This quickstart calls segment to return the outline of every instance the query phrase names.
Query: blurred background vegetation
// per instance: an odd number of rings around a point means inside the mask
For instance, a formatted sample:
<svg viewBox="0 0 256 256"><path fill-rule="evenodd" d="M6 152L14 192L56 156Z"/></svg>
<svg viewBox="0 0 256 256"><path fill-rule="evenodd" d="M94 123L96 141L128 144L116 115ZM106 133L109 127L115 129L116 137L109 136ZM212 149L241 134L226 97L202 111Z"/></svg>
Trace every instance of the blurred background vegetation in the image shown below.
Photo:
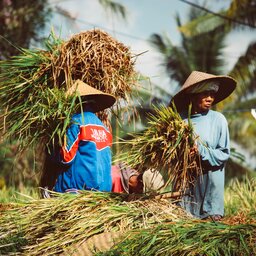
<svg viewBox="0 0 256 256"><path fill-rule="evenodd" d="M217 106L217 110L222 112L228 119L231 139L233 143L232 154L226 169L226 184L234 177L241 179L245 176L253 176L256 172L256 166L249 167L244 160L244 151L251 156L256 156L256 118L251 113L256 107L256 42L252 41L244 55L239 57L231 70L227 70L223 50L225 46L225 38L234 30L244 31L249 30L255 33L256 23L256 0L230 0L230 6L225 10L221 10L217 13L208 12L207 1L203 7L195 4L191 5L190 14L187 21L183 24L178 13L175 19L182 38L180 45L174 45L166 35L154 33L149 40L164 58L164 68L171 79L181 86L191 72L197 70L215 74L228 74L238 81L239 87L229 98ZM54 14L49 1L35 0L20 1L16 0L0 0L0 18L2 26L0 28L0 59L4 60L19 54L19 47L28 48L35 42L39 45L46 39L42 37L46 24L50 24ZM40 156L33 150L20 153L18 149L18 141L4 141L1 137L0 146L0 189L5 189L9 187L14 187L21 191L26 187L37 187L40 173ZM120 123L115 116L112 120L113 134L116 141L127 136L129 132L143 130L147 125L147 116L152 110L152 106L159 103L168 104L172 96L163 91L160 85L154 84L149 85L149 81L146 79L141 82L143 87L151 87L153 91L143 90L138 91L139 98L134 103L138 114L132 121ZM112 11L116 15L126 18L126 8L117 1L107 0L98 0L103 9ZM113 155L117 155L120 149L117 142L113 146ZM62 14L68 16L68 10ZM246 150L240 152L240 147ZM5 122L2 117L1 122Z"/></svg>

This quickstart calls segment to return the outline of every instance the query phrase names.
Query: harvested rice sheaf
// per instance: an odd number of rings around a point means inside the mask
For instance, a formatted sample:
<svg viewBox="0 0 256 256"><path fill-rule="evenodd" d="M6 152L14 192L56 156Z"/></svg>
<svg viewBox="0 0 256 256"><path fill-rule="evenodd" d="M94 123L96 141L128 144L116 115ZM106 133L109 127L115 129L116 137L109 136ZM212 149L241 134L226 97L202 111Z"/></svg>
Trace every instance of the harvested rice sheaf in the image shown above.
<svg viewBox="0 0 256 256"><path fill-rule="evenodd" d="M74 109L75 96L66 98L65 94L66 90L71 87L73 81L77 79L82 80L93 87L114 95L117 99L117 108L121 101L130 102L133 88L137 85L138 73L134 70L135 58L131 53L129 48L106 33L100 30L92 30L79 33L66 41L56 38L53 33L45 43L46 50L37 50L21 49L21 54L8 60L4 60L0 62L0 106L3 120L1 128L6 138L20 141L22 149L36 142L50 143L54 140L61 141L69 122ZM98 113L102 121L106 121L109 116L105 113Z"/></svg>
<svg viewBox="0 0 256 256"><path fill-rule="evenodd" d="M112 38L111 36L104 32L99 30L92 30L75 35L68 41L62 44L58 49L59 52L57 58L53 59L52 63L54 82L54 84L60 87L64 76L68 86L72 86L69 83L73 80L79 79L94 87L103 91L114 95L119 99L123 99L128 100L132 90L132 87L137 83L137 74L134 69L135 57L131 55L130 49L122 43Z"/></svg>
<svg viewBox="0 0 256 256"><path fill-rule="evenodd" d="M150 169L162 171L164 176L168 177L167 184L175 184L174 190L179 191L185 191L188 186L193 185L195 179L202 171L198 152L191 154L191 150L194 148L197 138L194 134L192 124L184 122L178 113L174 108L162 106L154 108L154 114L149 115L148 126L141 134L132 134L132 139L130 140L124 141L124 149L116 161L125 162L130 166L135 168L142 172L146 169L150 168Z"/></svg>
<svg viewBox="0 0 256 256"><path fill-rule="evenodd" d="M0 236L2 240L0 243L0 253L11 253L14 248L25 255L56 255L65 251L71 251L82 243L95 236L112 232L118 233L120 238L126 235L127 231L135 229L149 228L161 223L174 222L188 218L188 215L180 208L166 200L154 200L141 197L142 198L135 201L127 201L127 194L121 194L94 192L84 191L77 195L52 193L53 198L36 200L32 200L22 205L17 205L1 213L0 224ZM27 241L24 243L8 245L13 238L19 236L19 241Z"/></svg>
<svg viewBox="0 0 256 256"><path fill-rule="evenodd" d="M233 223L229 220L235 216L228 217L219 222L194 219L179 207L168 200L153 200L143 195L135 201L127 201L130 195L122 194L82 191L79 195L52 193L52 198L38 200L31 198L28 202L9 206L1 211L0 226L0 255L7 255L110 255L213 255L255 255L256 231L255 209L247 214L252 218L250 222Z"/></svg>

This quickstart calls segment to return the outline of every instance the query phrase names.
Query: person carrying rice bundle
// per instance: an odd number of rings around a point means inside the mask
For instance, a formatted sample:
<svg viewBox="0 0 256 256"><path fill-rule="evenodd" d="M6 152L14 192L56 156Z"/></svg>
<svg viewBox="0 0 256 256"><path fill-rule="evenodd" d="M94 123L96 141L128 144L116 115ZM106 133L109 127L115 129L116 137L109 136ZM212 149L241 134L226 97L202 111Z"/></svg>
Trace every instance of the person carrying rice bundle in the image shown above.
<svg viewBox="0 0 256 256"><path fill-rule="evenodd" d="M197 71L193 71L187 79L178 93L171 99L170 106L174 103L177 109L180 113L183 120L191 122L194 128L195 134L199 136L192 154L196 152L200 155L202 169L203 173L197 177L196 182L190 187L190 194L183 197L180 205L194 216L201 219L208 218L215 220L220 220L224 215L224 175L225 177L224 167L230 155L230 143L228 125L224 115L216 111L211 110L211 107L228 97L234 90L236 86L236 81L232 78L228 76L214 75ZM189 118L188 108L190 104L192 104L191 116Z"/></svg>
<svg viewBox="0 0 256 256"><path fill-rule="evenodd" d="M51 189L56 186L56 179L63 171L64 157L74 151L69 152L72 147L69 136L65 137L66 131L75 137L74 131L69 132L70 127L74 127L74 121L80 125L86 125L92 121L93 125L105 126L102 131L95 130L94 139L104 140L98 143L104 145L106 134L108 148L111 143L109 127L110 127L110 116L114 114L122 119L119 113L121 109L131 113L131 108L134 92L137 88L140 75L135 69L136 55L131 52L129 47L118 41L107 33L98 29L94 29L76 34L69 39L65 41L51 33L44 46L45 50L39 49L20 49L20 55L11 58L0 62L0 107L4 122L0 125L0 129L3 139L17 143L19 152L30 150L35 151L38 157L37 161L38 165L39 187ZM76 96L70 97L66 95L66 91L72 91L75 83L80 93L81 83L88 88L98 90L93 92L93 96L80 94L77 100L86 97L86 116L83 110L77 114L82 116L74 119L73 115L79 108L79 104L75 104ZM90 177L95 184L86 184L87 189L111 190L111 181L109 177L106 179L100 174ZM49 159L49 152L54 155L60 154L56 147L63 148L63 146L68 148L60 161L60 165ZM110 157L102 157L105 148L97 148L97 163L109 161L107 170L110 174ZM74 186L66 183L62 189L55 187L59 191L64 191ZM108 184L107 188L101 187L98 183L100 179ZM95 99L90 115L88 112L88 101L90 106ZM75 186L75 188L84 187L84 183ZM65 162L74 161L72 157ZM89 115L95 118L87 119ZM104 106L105 102L112 103ZM115 107L111 107L116 102Z"/></svg>
<svg viewBox="0 0 256 256"><path fill-rule="evenodd" d="M77 100L81 99L82 104L77 103L77 112L72 116L71 123L67 130L66 135L65 142L63 146L57 149L53 149L48 160L53 162L58 167L56 183L53 188L54 191L62 193L67 192L77 192L81 190L111 191L112 180L111 175L111 151L110 147L112 142L112 135L110 131L95 114L97 112L111 107L116 101L115 97L110 94L101 92L78 79L71 88L67 92L67 96L71 96L77 93ZM57 170L50 170L54 173Z"/></svg>

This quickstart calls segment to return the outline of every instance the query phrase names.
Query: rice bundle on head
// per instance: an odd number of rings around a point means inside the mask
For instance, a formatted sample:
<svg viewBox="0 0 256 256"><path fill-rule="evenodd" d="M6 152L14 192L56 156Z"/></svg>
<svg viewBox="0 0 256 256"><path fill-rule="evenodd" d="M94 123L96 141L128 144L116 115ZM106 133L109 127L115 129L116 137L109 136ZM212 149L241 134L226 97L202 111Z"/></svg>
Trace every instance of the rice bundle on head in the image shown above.
<svg viewBox="0 0 256 256"><path fill-rule="evenodd" d="M117 100L117 107L120 103L120 99L129 102L133 87L136 85L137 75L134 69L135 59L131 54L129 48L116 40L106 33L100 30L93 30L83 32L73 36L66 42L57 38L53 33L45 43L46 50L35 50L21 49L21 54L9 60L0 61L0 102L3 113L4 121L1 128L4 133L5 138L13 140L19 140L21 143L21 148L28 148L31 144L41 142L48 144L57 141L57 143L62 144L62 139L75 108L76 96L70 97L66 97L65 93L78 78L89 85L106 93L112 94ZM103 122L108 121L108 111L103 111L98 113Z"/></svg>
<svg viewBox="0 0 256 256"><path fill-rule="evenodd" d="M148 124L150 125L139 135L133 135L131 140L124 141L124 150L116 160L121 162L123 161L140 172L144 172L147 168L162 171L164 176L167 178L166 185L170 184L174 184L172 189L175 191L179 191L182 193L189 185L193 185L195 179L202 171L199 159L199 154L190 154L191 150L194 146L196 139L193 133L193 129L191 124L186 124L181 118L177 111L172 108L163 106L155 109L155 113L150 115Z"/></svg>
<svg viewBox="0 0 256 256"><path fill-rule="evenodd" d="M106 33L100 30L92 30L90 31L86 31L73 36L66 42L61 45L58 50L59 54L52 61L54 83L60 87L64 80L69 88L71 85L72 81L79 79L93 87L102 91L113 95L118 99L129 100L132 88L136 83L137 79L137 74L134 69L135 60L131 53L129 48L122 43L116 40Z"/></svg>

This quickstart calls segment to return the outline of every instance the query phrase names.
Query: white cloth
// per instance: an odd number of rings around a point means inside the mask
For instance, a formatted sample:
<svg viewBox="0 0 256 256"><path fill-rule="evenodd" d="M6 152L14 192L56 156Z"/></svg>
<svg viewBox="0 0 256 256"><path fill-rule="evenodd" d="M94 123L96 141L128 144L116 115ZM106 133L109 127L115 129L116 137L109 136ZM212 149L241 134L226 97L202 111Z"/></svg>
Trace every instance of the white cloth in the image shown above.
<svg viewBox="0 0 256 256"><path fill-rule="evenodd" d="M160 172L156 170L152 169L149 169L145 171L142 178L143 180L144 188L144 192L157 191L161 190L164 187L165 183L163 178Z"/></svg>

